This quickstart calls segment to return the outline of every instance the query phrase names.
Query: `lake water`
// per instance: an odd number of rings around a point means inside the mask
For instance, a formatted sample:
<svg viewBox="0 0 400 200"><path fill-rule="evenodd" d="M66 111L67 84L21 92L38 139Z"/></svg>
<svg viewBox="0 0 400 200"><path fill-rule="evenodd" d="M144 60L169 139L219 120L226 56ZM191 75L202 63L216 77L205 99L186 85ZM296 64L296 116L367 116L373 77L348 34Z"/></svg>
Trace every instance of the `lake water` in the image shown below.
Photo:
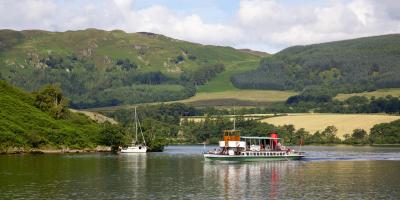
<svg viewBox="0 0 400 200"><path fill-rule="evenodd" d="M302 161L286 161L242 163L214 163L204 162L201 154L204 150L202 146L169 146L163 153L151 153L139 155L127 155L106 153L80 154L4 155L0 156L0 199L132 199L283 199L400 199L400 148L335 146L331 147L317 147L311 146L303 147L302 151L307 151L307 158ZM216 147L207 147L212 149Z"/></svg>

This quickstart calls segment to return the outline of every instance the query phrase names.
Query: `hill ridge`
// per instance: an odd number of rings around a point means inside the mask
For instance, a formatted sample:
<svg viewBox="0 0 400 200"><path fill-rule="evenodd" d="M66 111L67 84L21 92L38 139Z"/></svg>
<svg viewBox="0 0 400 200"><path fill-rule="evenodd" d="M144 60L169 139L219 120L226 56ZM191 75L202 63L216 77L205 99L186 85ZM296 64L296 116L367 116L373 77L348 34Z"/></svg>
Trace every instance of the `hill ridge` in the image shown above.
<svg viewBox="0 0 400 200"><path fill-rule="evenodd" d="M29 91L34 91L44 84L59 83L66 94L72 101L71 105L77 108L118 105L123 104L178 100L193 96L197 88L207 83L222 73L235 74L248 69L255 69L255 65L247 66L235 65L239 61L249 61L258 60L259 56L237 50L231 47L226 47L211 45L203 45L171 38L164 35L144 32L134 33L129 33L119 30L108 31L97 29L87 29L74 31L54 32L35 30L16 31L12 30L0 30L0 78ZM220 81L229 82L229 76L224 76Z"/></svg>
<svg viewBox="0 0 400 200"><path fill-rule="evenodd" d="M318 86L333 89L337 92L348 93L371 91L382 88L393 88L400 87L400 79L396 74L400 73L400 34L389 34L387 35L366 37L347 40L329 42L325 43L289 47L267 58L263 58L258 69L240 74L233 77L232 80L236 87L246 89L272 89L285 90L292 89L300 91L309 86Z"/></svg>

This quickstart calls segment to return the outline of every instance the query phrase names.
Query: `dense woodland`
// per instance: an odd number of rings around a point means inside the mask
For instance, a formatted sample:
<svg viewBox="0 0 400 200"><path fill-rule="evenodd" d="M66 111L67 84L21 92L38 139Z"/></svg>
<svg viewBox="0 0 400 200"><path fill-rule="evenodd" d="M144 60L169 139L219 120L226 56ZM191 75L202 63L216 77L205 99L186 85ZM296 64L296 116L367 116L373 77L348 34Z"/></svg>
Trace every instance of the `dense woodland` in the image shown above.
<svg viewBox="0 0 400 200"><path fill-rule="evenodd" d="M310 86L320 86L328 88L337 93L349 93L375 90L379 88L383 88L400 87L400 53L400 35L384 35L343 41L303 46L296 46L285 49L270 57L263 59L258 69L233 76L231 79L234 85L239 88L268 89L286 90L291 89L300 91Z"/></svg>

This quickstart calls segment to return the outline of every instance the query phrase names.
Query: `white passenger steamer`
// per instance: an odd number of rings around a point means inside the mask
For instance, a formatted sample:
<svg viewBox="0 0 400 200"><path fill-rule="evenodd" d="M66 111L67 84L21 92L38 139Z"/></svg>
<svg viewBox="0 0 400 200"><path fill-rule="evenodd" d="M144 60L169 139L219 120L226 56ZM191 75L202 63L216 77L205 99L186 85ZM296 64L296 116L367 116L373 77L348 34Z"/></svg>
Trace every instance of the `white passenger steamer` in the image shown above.
<svg viewBox="0 0 400 200"><path fill-rule="evenodd" d="M278 138L278 134L274 133L271 134L270 137L266 137L240 136L240 131L236 130L225 130L224 133L223 140L219 142L219 150L215 149L214 151L210 151L204 154L205 160L210 161L257 161L264 160L268 161L281 160L299 160L304 157L304 153L283 146L280 142L282 138Z"/></svg>

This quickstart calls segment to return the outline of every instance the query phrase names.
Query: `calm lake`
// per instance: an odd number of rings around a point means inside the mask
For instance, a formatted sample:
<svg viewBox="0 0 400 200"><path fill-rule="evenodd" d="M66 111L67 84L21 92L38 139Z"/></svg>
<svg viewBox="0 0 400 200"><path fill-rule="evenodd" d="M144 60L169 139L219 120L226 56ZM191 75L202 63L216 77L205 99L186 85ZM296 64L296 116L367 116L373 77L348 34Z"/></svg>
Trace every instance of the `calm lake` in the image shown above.
<svg viewBox="0 0 400 200"><path fill-rule="evenodd" d="M151 199L300 199L400 199L400 148L382 147L358 147L344 146L324 147L308 146L301 149L307 152L307 159L300 161L256 162L250 163L214 163L204 162L202 156L203 146L168 146L163 153L150 153L139 155L128 155L105 153L79 154L5 155L0 156L0 199Z"/></svg>

